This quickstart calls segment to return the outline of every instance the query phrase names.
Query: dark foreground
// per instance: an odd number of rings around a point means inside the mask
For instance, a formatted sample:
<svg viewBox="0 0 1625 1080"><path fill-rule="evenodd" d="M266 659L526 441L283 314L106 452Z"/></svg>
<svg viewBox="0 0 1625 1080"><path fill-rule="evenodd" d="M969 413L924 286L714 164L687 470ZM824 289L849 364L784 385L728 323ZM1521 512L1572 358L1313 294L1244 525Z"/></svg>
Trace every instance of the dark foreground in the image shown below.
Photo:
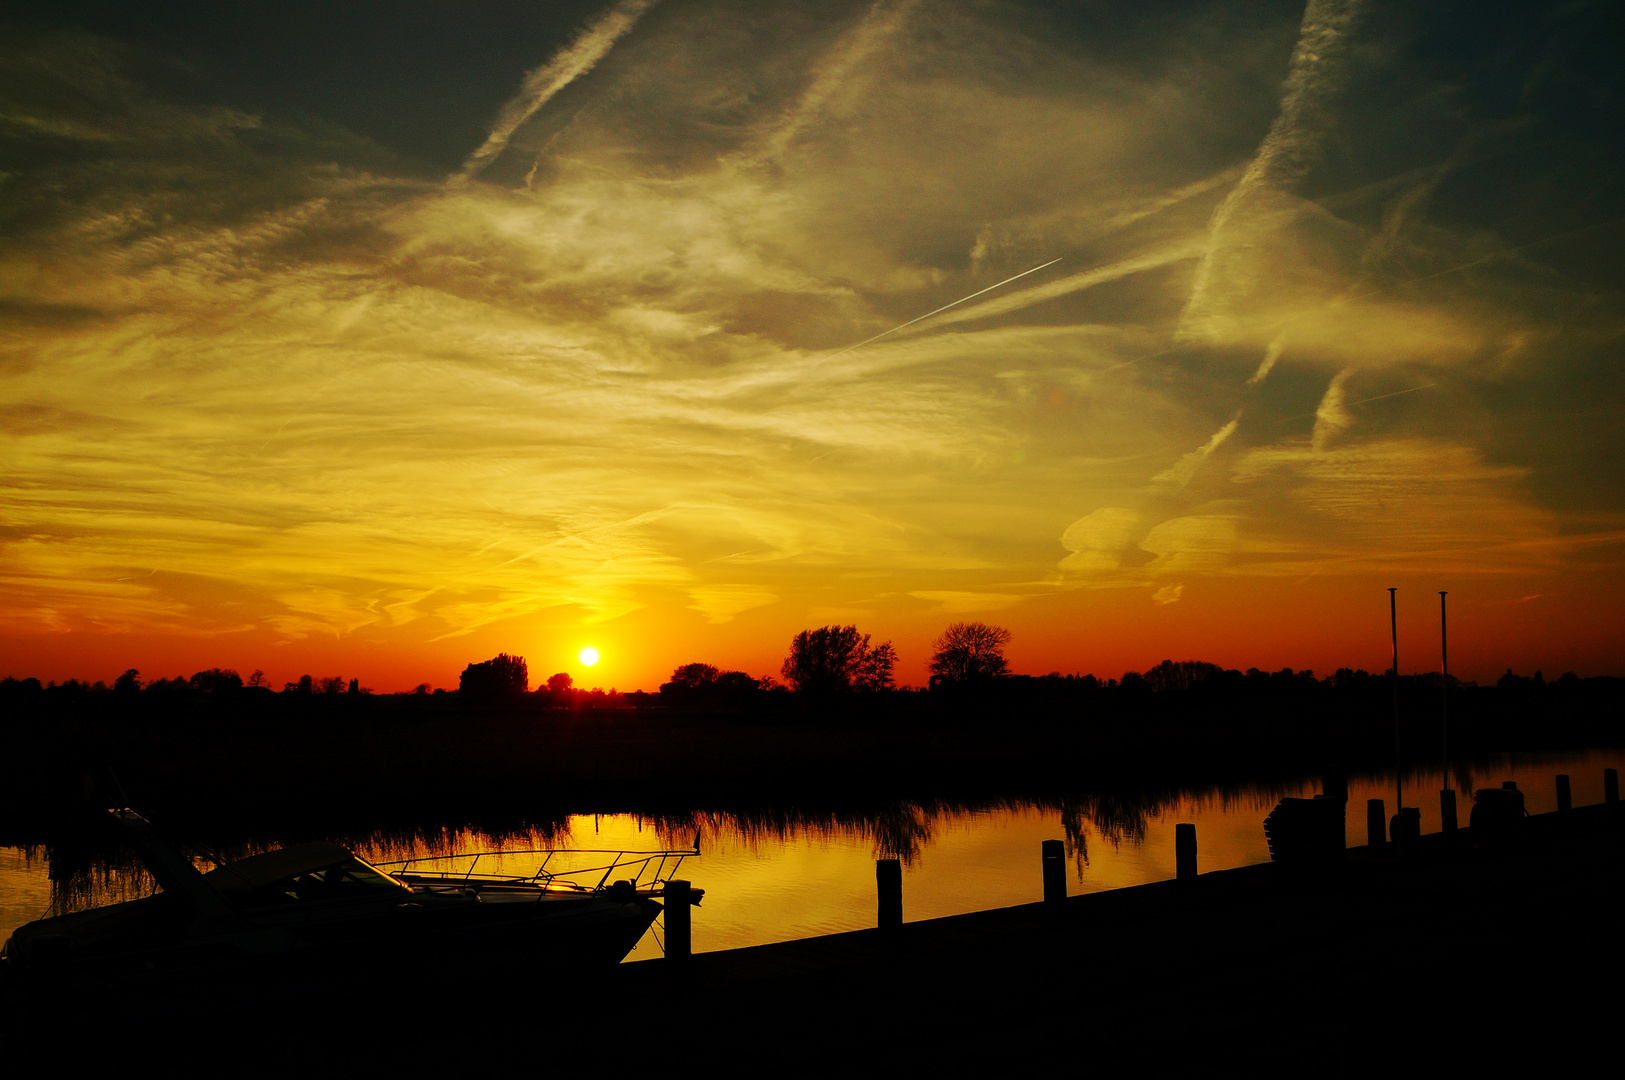
<svg viewBox="0 0 1625 1080"><path fill-rule="evenodd" d="M1340 868L1308 874L1269 864L1074 898L906 925L892 936L870 931L694 957L686 974L669 963L632 965L617 974L616 995L666 1004L688 999L693 1011L661 1007L653 1024L675 1040L685 1031L709 1034L739 1060L864 1060L999 1072L1019 1062L1042 1069L1156 1071L1217 1066L1312 1072L1415 1070L1426 1062L1499 1065L1518 1055L1536 1055L1544 1067L1586 1063L1585 1048L1608 1048L1596 1067L1611 1075L1619 1066L1625 925L1625 819L1615 805L1531 818L1518 851L1488 857L1429 835L1408 861L1391 850L1355 849Z"/></svg>
<svg viewBox="0 0 1625 1080"><path fill-rule="evenodd" d="M350 989L248 1016L217 1002L183 1014L153 1016L136 1001L110 1015L82 1016L42 1001L3 1022L5 1060L78 1060L86 1037L127 1061L153 1051L159 1031L242 1064L367 1058L403 1065L433 1061L485 1070L503 1065L726 1073L903 1070L1158 1073L1213 1068L1321 1073L1500 1069L1516 1058L1540 1069L1614 1074L1619 1066L1625 886L1625 814L1615 805L1531 818L1516 850L1492 855L1430 835L1408 859L1391 849L1355 849L1335 868L1307 873L1272 864L1033 905L767 946L627 965L593 975L569 970L470 972L467 979L383 983L361 976Z"/></svg>

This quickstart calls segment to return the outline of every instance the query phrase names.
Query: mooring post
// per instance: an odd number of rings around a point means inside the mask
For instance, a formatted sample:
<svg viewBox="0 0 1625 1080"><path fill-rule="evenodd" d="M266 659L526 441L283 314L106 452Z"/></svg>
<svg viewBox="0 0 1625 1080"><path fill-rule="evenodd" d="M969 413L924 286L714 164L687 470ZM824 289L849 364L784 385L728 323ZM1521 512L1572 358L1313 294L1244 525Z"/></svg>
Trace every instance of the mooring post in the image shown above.
<svg viewBox="0 0 1625 1080"><path fill-rule="evenodd" d="M1327 800L1333 801L1339 804L1335 814L1335 827L1326 838L1329 850L1336 858L1341 858L1347 846L1346 806L1348 799L1348 790L1346 774L1339 770L1324 773L1322 779L1323 793Z"/></svg>
<svg viewBox="0 0 1625 1080"><path fill-rule="evenodd" d="M1043 897L1046 902L1057 902L1066 900L1065 850L1064 841L1051 839L1042 841L1041 861L1042 869Z"/></svg>
<svg viewBox="0 0 1625 1080"><path fill-rule="evenodd" d="M1565 813L1572 810L1572 801L1570 779L1568 774L1557 774L1555 778L1557 808L1560 813Z"/></svg>
<svg viewBox="0 0 1625 1080"><path fill-rule="evenodd" d="M1404 852L1410 852L1420 836L1420 808L1411 808L1401 807L1390 821L1391 840Z"/></svg>
<svg viewBox="0 0 1625 1080"><path fill-rule="evenodd" d="M1192 823L1178 823L1176 827L1176 879L1182 881L1193 880L1197 875L1197 845L1196 826Z"/></svg>
<svg viewBox="0 0 1625 1080"><path fill-rule="evenodd" d="M679 960L688 958L691 954L692 899L690 882L686 880L673 880L667 882L663 891L664 903L664 920L666 932L665 954L668 959Z"/></svg>
<svg viewBox="0 0 1625 1080"><path fill-rule="evenodd" d="M1346 802L1348 798L1348 788L1346 774L1339 770L1323 772L1322 779L1323 793L1327 799Z"/></svg>
<svg viewBox="0 0 1625 1080"><path fill-rule="evenodd" d="M1368 846L1375 847L1385 844L1387 832L1384 800L1373 798L1367 800L1367 822Z"/></svg>
<svg viewBox="0 0 1625 1080"><path fill-rule="evenodd" d="M1615 805L1619 804L1619 781L1617 769L1611 767L1604 770L1604 804Z"/></svg>
<svg viewBox="0 0 1625 1080"><path fill-rule="evenodd" d="M1447 788L1440 791L1441 829L1445 834L1452 834L1458 831L1458 825L1456 791Z"/></svg>
<svg viewBox="0 0 1625 1080"><path fill-rule="evenodd" d="M878 925L881 930L894 930L902 926L902 889L901 866L899 859L881 859L876 861L878 900Z"/></svg>

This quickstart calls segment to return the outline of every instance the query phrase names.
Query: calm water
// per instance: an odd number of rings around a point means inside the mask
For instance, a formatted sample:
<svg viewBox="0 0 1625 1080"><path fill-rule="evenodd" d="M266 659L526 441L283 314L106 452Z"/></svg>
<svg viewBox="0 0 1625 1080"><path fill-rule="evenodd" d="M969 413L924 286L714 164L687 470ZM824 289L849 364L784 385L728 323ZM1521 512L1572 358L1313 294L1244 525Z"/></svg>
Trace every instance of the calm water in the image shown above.
<svg viewBox="0 0 1625 1080"><path fill-rule="evenodd" d="M698 829L702 855L684 862L681 875L707 891L692 925L695 950L712 951L864 928L876 923L874 859L899 856L904 862L904 918L911 921L1041 900L1040 849L1044 839L1064 839L1069 859L1068 892L1073 895L1170 878L1174 875L1174 826L1183 821L1197 824L1200 872L1269 861L1261 822L1281 796L1315 794L1314 784L1251 786L1157 799L1081 798L1075 802L958 811L902 807L880 818L808 820L789 815L758 819L706 814L657 820L626 815L574 817L544 833L509 835L499 841L470 830L428 841L338 838L372 861L525 848L688 849ZM0 938L52 908L129 899L152 888L142 874L98 869L70 895L54 895L43 853L0 847ZM1515 779L1532 814L1556 809L1554 775L1570 774L1575 806L1602 802L1602 769L1625 767L1625 751L1593 751L1560 755L1518 755L1487 760L1454 779L1459 793ZM1364 800L1382 797L1392 813L1395 782L1392 775L1349 779L1348 837L1352 846L1365 843ZM1439 831L1437 772L1406 777L1406 805L1420 805L1424 832ZM531 872L538 857L510 853L481 861L481 872ZM634 961L661 956L659 924L627 959ZM1471 806L1470 794L1457 796L1463 825Z"/></svg>

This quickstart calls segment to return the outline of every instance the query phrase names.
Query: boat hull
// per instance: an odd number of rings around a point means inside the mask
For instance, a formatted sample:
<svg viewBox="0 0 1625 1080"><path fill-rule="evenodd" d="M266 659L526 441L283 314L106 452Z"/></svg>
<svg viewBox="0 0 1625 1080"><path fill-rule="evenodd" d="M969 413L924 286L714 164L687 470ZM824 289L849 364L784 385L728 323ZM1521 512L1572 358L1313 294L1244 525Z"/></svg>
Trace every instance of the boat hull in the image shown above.
<svg viewBox="0 0 1625 1080"><path fill-rule="evenodd" d="M589 895L490 904L473 897L430 897L370 913L348 912L344 918L260 918L230 929L189 924L144 934L124 932L112 946L53 933L48 919L21 929L0 972L7 1004L14 1008L203 1013L272 1007L298 999L336 999L449 980L459 984L504 988L505 993L539 992L550 974L613 967L634 949L663 908L645 895L624 899ZM142 916L155 922L176 922L156 904Z"/></svg>

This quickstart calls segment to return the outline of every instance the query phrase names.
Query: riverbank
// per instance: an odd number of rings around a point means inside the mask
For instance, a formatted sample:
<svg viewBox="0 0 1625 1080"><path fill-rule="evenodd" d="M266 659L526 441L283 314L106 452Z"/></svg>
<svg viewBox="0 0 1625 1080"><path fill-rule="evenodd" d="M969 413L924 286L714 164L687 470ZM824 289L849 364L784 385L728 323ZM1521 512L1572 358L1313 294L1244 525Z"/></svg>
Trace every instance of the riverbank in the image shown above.
<svg viewBox="0 0 1625 1080"><path fill-rule="evenodd" d="M581 813L685 814L697 809L775 813L784 808L862 814L902 802L968 804L1006 799L1057 800L1085 793L1138 793L1377 771L1392 765L1395 749L1393 705L1383 685L1340 688L1305 679L1225 692L1176 691L1043 697L1025 683L1008 695L881 694L821 705L778 693L759 709L666 708L583 710L545 708L533 701L505 706L471 706L450 695L310 695L244 691L223 695L38 694L3 718L8 754L0 775L0 845L52 843L54 829L71 811L129 804L170 831L224 847L256 834L362 835L381 830L521 829ZM1497 751L1625 746L1625 722L1617 680L1587 680L1531 696L1497 688L1464 689L1453 698L1451 748L1457 761ZM1400 750L1409 768L1435 761L1441 744L1437 700L1420 689L1403 702Z"/></svg>

